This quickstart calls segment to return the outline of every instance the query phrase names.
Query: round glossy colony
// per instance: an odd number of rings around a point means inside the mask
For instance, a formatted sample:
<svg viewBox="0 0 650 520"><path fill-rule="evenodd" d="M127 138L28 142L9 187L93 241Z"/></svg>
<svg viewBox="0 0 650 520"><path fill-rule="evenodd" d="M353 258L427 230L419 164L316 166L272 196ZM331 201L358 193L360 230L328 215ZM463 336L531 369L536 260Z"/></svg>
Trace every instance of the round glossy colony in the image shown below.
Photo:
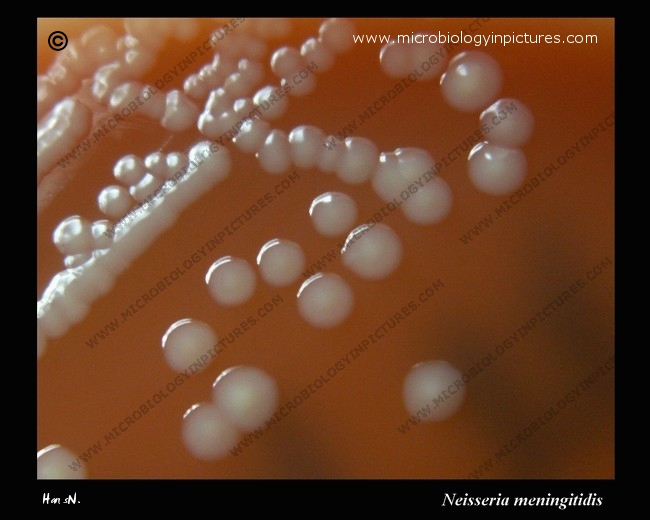
<svg viewBox="0 0 650 520"><path fill-rule="evenodd" d="M409 44L401 42L391 42L382 47L379 54L379 58L382 71L387 75L394 78L403 78L412 72L410 56Z"/></svg>
<svg viewBox="0 0 650 520"><path fill-rule="evenodd" d="M336 174L341 180L347 184L360 184L365 182L371 178L377 167L379 154L377 147L370 139L359 137L347 137L344 142L344 149L336 169ZM320 153L329 153L328 149Z"/></svg>
<svg viewBox="0 0 650 520"><path fill-rule="evenodd" d="M462 379L462 373L450 364L443 361L428 361L414 365L406 376L403 389L403 397L407 412L414 415L419 415L423 421L430 422L444 420L454 414L462 404L465 394L465 386L459 388L453 383ZM422 418L422 409L428 407L426 415ZM433 398L440 400L441 404L434 404Z"/></svg>
<svg viewBox="0 0 650 520"><path fill-rule="evenodd" d="M228 452L239 440L238 432L221 411L213 403L203 402L194 405L184 413L182 427L182 439L186 448L195 458L206 461L217 460L226 456Z"/></svg>
<svg viewBox="0 0 650 520"><path fill-rule="evenodd" d="M332 18L323 22L319 29L319 40L330 50L336 53L342 53L349 50L353 45L353 35L355 31L354 23L349 20Z"/></svg>
<svg viewBox="0 0 650 520"><path fill-rule="evenodd" d="M321 153L317 165L319 171L327 174L336 172L342 159L345 149L336 142L341 139L337 137L331 136L326 136L324 142L321 144L326 148L325 153Z"/></svg>
<svg viewBox="0 0 650 520"><path fill-rule="evenodd" d="M53 232L53 242L59 251L64 254L70 255L88 252L92 250L94 241L92 233L92 227L90 222L76 215L67 218L62 221Z"/></svg>
<svg viewBox="0 0 650 520"><path fill-rule="evenodd" d="M183 168L189 165L189 160L188 156L182 153L176 152L172 152L166 156L165 163L166 161L166 172L165 179L171 179L175 173L179 171Z"/></svg>
<svg viewBox="0 0 650 520"><path fill-rule="evenodd" d="M334 274L319 273L304 281L297 294L298 302L298 309L300 316L311 325L317 328L333 328L340 324L348 318L354 306L354 295L348 284L339 276Z"/></svg>
<svg viewBox="0 0 650 520"><path fill-rule="evenodd" d="M237 147L244 153L255 154L263 148L267 137L271 133L271 128L268 122L259 119L257 120L249 120L243 123L237 135L233 140Z"/></svg>
<svg viewBox="0 0 650 520"><path fill-rule="evenodd" d="M255 154L259 162L262 169L271 174L278 174L286 171L290 168L292 163L291 148L287 135L281 130L275 129L268 134L263 144Z"/></svg>
<svg viewBox="0 0 650 520"><path fill-rule="evenodd" d="M482 112L480 116L480 123L482 127L486 125L491 129L486 139L491 143L503 146L515 148L524 145L530 138L532 134L534 125L534 118L531 110L523 103L517 99L508 98L498 100Z"/></svg>
<svg viewBox="0 0 650 520"><path fill-rule="evenodd" d="M409 148L399 148L392 152L383 152L379 155L376 169L371 181L374 190L384 201L392 201L395 197L398 201L404 200L419 187L418 181L423 184L435 176L433 169L435 162L433 158L427 151L417 148L407 147Z"/></svg>
<svg viewBox="0 0 650 520"><path fill-rule="evenodd" d="M209 269L206 275L206 283L212 297L220 304L226 306L234 306L242 304L248 300L255 291L256 283L256 277L255 272L247 261L229 256L216 260Z"/></svg>
<svg viewBox="0 0 650 520"><path fill-rule="evenodd" d="M440 81L442 94L445 100L453 107L459 110L467 112L477 111L487 106L496 99L501 88L502 82L502 74L500 66L496 60L487 54L476 51L461 52L450 61L448 68L442 76Z"/></svg>
<svg viewBox="0 0 650 520"><path fill-rule="evenodd" d="M268 85L259 89L253 96L253 101L257 106L261 106L263 110L262 115L264 119L277 119L286 113L289 105L289 99L282 91L279 86L272 86ZM282 93L282 97L278 97L278 93ZM269 98L274 101L270 103Z"/></svg>
<svg viewBox="0 0 650 520"><path fill-rule="evenodd" d="M435 162L432 156L423 149L408 147L396 149L393 153L385 152L380 154L377 168L371 182L374 190L381 198L389 203L389 210L393 210L399 205L407 219L414 223L422 225L430 225L442 221L451 211L453 199L451 189L445 180L438 176L434 169Z"/></svg>
<svg viewBox="0 0 650 520"><path fill-rule="evenodd" d="M303 125L295 128L291 131L288 137L292 158L296 167L306 169L315 167L318 163L320 155L324 152L323 144L325 137L324 132L317 127L310 125Z"/></svg>
<svg viewBox="0 0 650 520"><path fill-rule="evenodd" d="M238 366L224 370L217 378L213 384L212 394L214 403L229 421L237 428L245 432L249 432L264 424L277 408L279 397L279 391L275 380L265 372L257 368L248 366Z"/></svg>
<svg viewBox="0 0 650 520"><path fill-rule="evenodd" d="M123 157L117 161L114 167L114 177L128 187L138 184L144 176L146 172L146 166L141 158L133 154L130 154Z"/></svg>
<svg viewBox="0 0 650 520"><path fill-rule="evenodd" d="M324 72L328 71L333 65L335 60L334 53L330 50L317 38L309 38L301 45L300 54L305 58L308 63L313 61L318 64L318 70Z"/></svg>
<svg viewBox="0 0 650 520"><path fill-rule="evenodd" d="M104 234L110 230L111 224L108 220L101 220L93 222L91 231L93 235L94 241L93 249L105 249L111 246L112 242L112 236Z"/></svg>
<svg viewBox="0 0 650 520"><path fill-rule="evenodd" d="M297 49L287 46L283 46L276 50L271 57L270 64L273 73L280 78L292 75L296 73L307 64L306 60Z"/></svg>
<svg viewBox="0 0 650 520"><path fill-rule="evenodd" d="M403 256L403 248L400 240L396 233L388 226L380 223L372 226L365 224L354 229L348 236L341 252L343 264L360 277L370 280L379 280L385 278L397 269Z"/></svg>
<svg viewBox="0 0 650 520"><path fill-rule="evenodd" d="M169 170L167 165L166 154L159 152L154 152L145 157L144 161L148 172L152 174L153 176L161 179L165 179L169 178ZM171 174L175 173L172 170Z"/></svg>
<svg viewBox="0 0 650 520"><path fill-rule="evenodd" d="M438 223L445 219L451 211L453 198L451 189L446 181L439 177L434 177L429 183L419 187L415 193L411 194L401 207L407 219L413 223L421 225L429 225Z"/></svg>
<svg viewBox="0 0 650 520"><path fill-rule="evenodd" d="M309 211L312 222L316 230L322 235L330 237L339 236L347 232L353 225L358 215L357 206L353 198L346 194L338 192L326 192L316 197L312 202Z"/></svg>
<svg viewBox="0 0 650 520"><path fill-rule="evenodd" d="M395 154L401 179L409 183L408 194L400 191L400 199L405 202L401 207L407 219L416 224L427 225L438 223L448 216L451 210L453 197L450 187L445 180L435 174L433 169L435 161L429 153L420 148L396 148Z"/></svg>
<svg viewBox="0 0 650 520"><path fill-rule="evenodd" d="M418 148L408 147L398 148L394 152L397 159L400 176L404 181L410 183L423 178L426 173L431 173L435 162L433 157L425 150Z"/></svg>
<svg viewBox="0 0 650 520"><path fill-rule="evenodd" d="M165 359L171 369L178 372L185 370L195 362L202 361L201 365L206 366L213 358L207 354L218 342L218 336L209 325L201 321L189 319L182 319L172 324L162 337L162 346ZM209 357L206 361L202 356Z"/></svg>
<svg viewBox="0 0 650 520"><path fill-rule="evenodd" d="M86 479L86 471L83 465L73 470L68 467L77 459L71 451L56 444L47 447L41 450L37 454L37 479Z"/></svg>
<svg viewBox="0 0 650 520"><path fill-rule="evenodd" d="M112 185L104 188L100 193L98 197L98 206L101 212L113 219L118 219L125 215L133 205L134 201L129 192L125 187Z"/></svg>
<svg viewBox="0 0 650 520"><path fill-rule="evenodd" d="M506 195L514 192L523 184L526 176L527 164L525 154L519 149L507 148L484 142L476 145L472 150L468 158L469 174L471 180L475 187L481 191L493 195Z"/></svg>
<svg viewBox="0 0 650 520"><path fill-rule="evenodd" d="M291 284L298 280L305 267L305 256L301 247L296 243L292 241L281 239L273 239L262 246L257 257L257 262L263 279L269 284L276 287L283 287Z"/></svg>

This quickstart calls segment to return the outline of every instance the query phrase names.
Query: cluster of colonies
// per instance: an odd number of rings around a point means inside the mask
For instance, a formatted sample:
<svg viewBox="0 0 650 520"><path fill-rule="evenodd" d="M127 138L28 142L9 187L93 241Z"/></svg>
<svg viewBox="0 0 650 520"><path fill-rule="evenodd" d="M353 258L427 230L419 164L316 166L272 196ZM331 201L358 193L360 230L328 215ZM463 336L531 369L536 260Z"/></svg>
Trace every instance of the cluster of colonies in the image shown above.
<svg viewBox="0 0 650 520"><path fill-rule="evenodd" d="M204 460L213 460L224 457L231 448L237 444L240 433L248 433L262 425L276 410L279 399L279 391L275 380L260 369L246 366L237 366L223 371L214 382L212 388L212 402L204 402L195 404L188 409L183 416L182 439L189 452L196 458Z"/></svg>
<svg viewBox="0 0 650 520"><path fill-rule="evenodd" d="M525 155L520 148L529 140L533 132L534 120L531 110L520 100L509 98L497 99L502 87L503 77L499 63L489 55L477 51L461 52L451 60L440 79L442 96L451 107L464 112L475 112L482 109L479 120L481 128L489 128L484 141L475 145L468 155L470 179L476 188L491 195L500 195L512 193L524 183L527 166ZM391 77L403 77L427 61L428 57L440 52L441 46L429 43L411 45L403 43L390 43L383 47L380 54L382 69ZM516 107L512 111L505 107Z"/></svg>
<svg viewBox="0 0 650 520"><path fill-rule="evenodd" d="M334 19L322 23L318 37L308 39L300 48L280 47L270 57L271 70L279 79L279 85L266 85L253 92L264 75L261 60L267 49L263 38L286 35L290 29L287 21L249 20L221 42L212 62L185 80L183 91L175 90L155 99L149 86L134 81L150 70L162 45L173 31L167 21L126 20L127 36L121 38L104 27L88 31L38 84L39 125L37 132L38 179L90 130L88 109L74 96L55 104L55 98L73 93L96 66L90 85L94 99L122 111L138 95L147 100L141 112L174 133L196 128L209 140L199 142L188 152L154 153L144 158L129 154L116 162L113 175L120 184L105 187L98 196L98 208L108 219L91 222L78 216L67 217L55 230L53 240L64 257L65 270L55 276L37 305L38 358L44 354L46 339L59 337L86 316L93 301L110 290L119 275L202 194L227 177L232 163L222 140L231 141L244 153L255 154L262 170L275 175L295 168L316 168L325 173L334 173L343 183L356 185L368 182L390 210L399 206L407 220L419 225L437 224L451 212L451 188L440 176L425 176L436 162L427 151L410 147L382 153L370 139L348 136L341 147L324 146L333 138L317 127L303 124L287 134L268 123L286 113L290 95L303 96L315 89L316 75L332 68L335 55L350 50L355 26L348 20ZM479 122L490 125L513 102L517 108L498 126L493 127L488 140L475 146L468 155L469 175L476 188L491 194L511 193L522 184L526 174L526 159L520 148L530 137L533 126L532 113L520 100L498 99L503 73L494 58L479 52L463 52L447 63L444 58L422 75L425 80L439 79L444 100L461 111L482 111ZM279 396L275 380L257 368L237 367L224 371L213 384L213 403L194 404L184 415L182 437L188 450L199 459L219 459L236 443L239 433L251 431L273 413ZM396 271L404 251L398 235L389 226L372 221L353 227L359 216L355 201L346 193L328 192L315 198L308 212L317 232L328 237L348 235L340 254L345 267L363 279L380 280ZM341 276L320 272L303 282L297 292L298 314L315 328L332 328L346 320L354 307L353 291ZM205 277L212 298L223 306L242 305L254 294L257 274L246 260L227 256L214 261ZM217 334L206 324L186 318L171 325L162 340L164 356L172 370L182 370L217 343ZM256 259L260 275L267 284L280 288L297 282L306 262L300 244L275 237L262 246ZM446 362L424 362L413 367L404 381L404 403L409 413L417 413L460 374ZM427 43L412 45L391 43L380 50L381 69L390 77L405 77L441 48ZM51 446L39 452L39 477L64 476L60 461L70 462L66 448ZM188 20L175 21L173 33L183 42L197 37L198 23ZM451 402L424 420L441 420L451 415L462 402L462 391ZM295 72L311 71L296 84Z"/></svg>

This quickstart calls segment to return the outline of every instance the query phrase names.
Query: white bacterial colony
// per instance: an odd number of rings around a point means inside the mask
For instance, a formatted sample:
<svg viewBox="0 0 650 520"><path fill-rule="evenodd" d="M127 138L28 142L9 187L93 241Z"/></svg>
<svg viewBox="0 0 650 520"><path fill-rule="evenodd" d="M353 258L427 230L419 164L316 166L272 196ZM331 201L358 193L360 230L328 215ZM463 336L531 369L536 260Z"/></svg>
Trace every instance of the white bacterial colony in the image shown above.
<svg viewBox="0 0 650 520"><path fill-rule="evenodd" d="M233 166L229 148L255 157L261 171L274 176L296 169L315 169L333 176L352 189L363 186L391 211L398 208L414 226L438 225L452 212L452 187L437 173L432 152L411 146L383 152L371 139L357 135L336 141L318 126L302 124L286 132L272 125L290 109L292 97L308 98L317 86L318 77L335 67L337 56L353 50L354 23L343 19L329 19L298 48L282 46L272 51L267 42L291 32L290 20L238 19L225 37L219 27L191 55L205 63L199 71L187 76L182 88L159 94L167 79L150 85L140 82L161 58L160 52L171 39L186 43L199 37L200 23L196 20L127 19L122 36L105 27L91 29L64 51L46 75L37 78L37 179L38 183L91 132L92 113L75 95L83 86L91 90L94 101L125 118L136 111L175 135L198 130L202 137L188 151L154 152L142 157L131 153L116 159L111 177L97 196L98 217L68 216L53 230L52 239L62 257L63 269L53 277L37 304L37 360L48 354L47 339L60 338L88 315L95 300L110 292L117 278L197 200L227 178ZM293 290L298 317L316 329L333 329L354 318L355 296L347 276L370 284L396 274L406 251L416 245L404 242L389 224L361 220L356 199L341 191L324 191L302 212L320 237L347 237L340 254L345 276L323 271L303 280L307 260L302 245L274 231L253 259L228 256L212 259L204 280L216 307L239 307L253 298L259 283ZM499 98L504 78L499 63L486 53L473 51L433 60L440 45L391 43L380 50L377 64L387 76L401 79L428 62L422 77L432 89L438 82L444 100L457 111L480 113L479 124L493 126L493 131L467 153L467 172L475 188L489 195L513 194L525 181L528 166L522 148L531 138L534 126L533 113L517 98ZM205 461L222 459L244 434L260 426L276 409L281 393L273 376L256 367L238 366L223 371L213 383L212 400L192 405L182 418L181 437L191 456ZM181 372L218 343L219 333L212 325L189 317L169 324L162 340L162 354L171 371ZM403 392L405 411L414 415L462 375L449 363L437 361L418 364L406 375ZM41 450L37 456L37 478L85 478L85 470L72 473L67 468L76 455L56 444ZM464 386L423 420L441 421L456 413L464 400ZM109 129L121 121L108 120ZM265 84L270 72L276 79Z"/></svg>

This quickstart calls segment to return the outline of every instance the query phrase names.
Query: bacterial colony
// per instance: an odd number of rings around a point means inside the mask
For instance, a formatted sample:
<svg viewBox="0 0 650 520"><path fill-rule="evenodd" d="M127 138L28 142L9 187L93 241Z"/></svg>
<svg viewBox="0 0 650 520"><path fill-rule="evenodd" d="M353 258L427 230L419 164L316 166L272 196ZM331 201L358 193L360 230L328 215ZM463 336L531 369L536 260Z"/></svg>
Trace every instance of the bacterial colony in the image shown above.
<svg viewBox="0 0 650 520"><path fill-rule="evenodd" d="M317 33L298 48L284 46L267 51L267 39L285 37L291 30L291 20L237 18L215 24L212 34L188 54L186 66L196 61L204 64L200 71L185 78L183 89L160 94L158 86L138 82L161 58L157 52L172 38L186 44L199 38L199 22L189 19L126 19L122 36L103 26L90 29L66 48L45 76L37 77L37 177L38 183L91 132L92 112L76 94L81 88L91 89L93 100L117 114L106 123L110 130L136 110L174 134L197 128L204 138L185 153L155 151L143 158L132 154L116 158L111 182L98 195L99 218L71 214L53 230L53 241L63 257L64 269L54 276L37 304L37 357L47 356L47 339L59 338L88 315L94 300L110 292L116 280L194 201L228 176L232 167L229 147L256 156L260 169L272 176L303 168L316 168L350 185L368 184L389 212L400 211L415 225L435 225L448 216L452 203L452 189L434 170L435 159L424 149L402 148L384 153L368 138L330 136L316 126L299 126L287 133L273 127L273 121L288 111L293 97L308 96L314 89L319 75L327 74L339 54L353 51L354 23L345 19L324 20ZM388 43L381 49L376 62L384 74L399 81L387 96L409 87L410 75L439 86L446 102L457 111L478 113L480 124L493 127L467 154L468 174L476 189L489 194L509 194L520 188L526 178L526 158L520 147L532 137L533 114L520 99L499 98L503 75L498 61L479 51L461 52L449 60L438 43ZM274 287L295 286L299 317L315 328L334 328L345 322L354 307L355 295L344 277L323 271L299 283L307 262L301 244L271 235L254 260L227 256L215 260L205 274L205 288L219 306L238 306L248 301L260 281ZM260 426L277 410L280 398L275 379L260 367L238 366L225 369L213 383L212 400L191 405L183 417L181 437L188 452L200 460L216 460L224 457L241 436ZM378 281L392 275L399 267L404 250L399 236L389 225L370 219L360 224L356 201L344 192L324 192L314 199L308 213L315 232L326 237L346 237L340 258L351 276ZM183 371L218 343L219 335L209 324L189 318L170 324L161 341L161 352L172 371ZM406 412L414 415L462 374L443 360L423 360L404 375L403 398ZM69 468L76 455L66 447L51 444L37 453L37 478L84 478L85 468L73 472ZM423 420L445 420L463 404L464 387ZM263 86L265 56L277 83Z"/></svg>

